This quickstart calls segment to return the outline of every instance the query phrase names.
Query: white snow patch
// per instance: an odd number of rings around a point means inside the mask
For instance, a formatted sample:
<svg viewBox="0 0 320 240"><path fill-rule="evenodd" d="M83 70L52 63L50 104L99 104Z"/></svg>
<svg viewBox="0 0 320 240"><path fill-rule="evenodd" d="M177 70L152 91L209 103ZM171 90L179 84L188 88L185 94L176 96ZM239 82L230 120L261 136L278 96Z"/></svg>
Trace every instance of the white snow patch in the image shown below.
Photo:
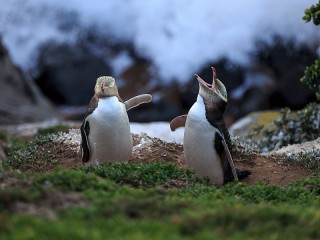
<svg viewBox="0 0 320 240"><path fill-rule="evenodd" d="M167 142L174 142L182 144L183 143L184 129L185 128L180 128L173 132L170 129L169 123L167 122L152 122L148 123L132 123L130 124L131 132L135 134L139 134L144 133L151 137L155 137Z"/></svg>

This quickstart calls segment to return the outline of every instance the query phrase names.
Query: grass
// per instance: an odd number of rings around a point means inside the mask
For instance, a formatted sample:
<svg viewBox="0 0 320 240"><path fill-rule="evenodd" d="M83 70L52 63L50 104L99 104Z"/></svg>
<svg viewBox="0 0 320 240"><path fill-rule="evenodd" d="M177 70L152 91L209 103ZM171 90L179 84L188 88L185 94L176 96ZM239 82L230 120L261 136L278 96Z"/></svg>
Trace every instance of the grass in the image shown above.
<svg viewBox="0 0 320 240"><path fill-rule="evenodd" d="M219 189L209 185L207 179L196 178L192 171L179 168L171 164L161 163L139 164L105 164L98 167L91 166L72 169L57 169L48 172L16 171L27 162L30 167L38 161L45 163L51 160L43 156L40 160L38 155L29 154L38 147L51 141L51 134L39 136L30 142L11 149L11 154L0 174L0 239L152 239L320 239L320 175L315 175L303 180L296 181L285 187L261 184L247 185L240 183L230 183Z"/></svg>
<svg viewBox="0 0 320 240"><path fill-rule="evenodd" d="M320 170L320 150L318 149L313 149L313 150L296 154L291 154L291 155L287 157L287 161L295 164L299 164L303 166L308 169L313 170Z"/></svg>
<svg viewBox="0 0 320 240"><path fill-rule="evenodd" d="M61 132L66 132L71 128L68 126L63 124L59 124L51 127L43 128L39 128L38 131L38 135L44 135L53 134Z"/></svg>
<svg viewBox="0 0 320 240"><path fill-rule="evenodd" d="M260 184L249 186L239 183L231 183L222 188L211 187L203 180L193 177L192 173L179 169L172 164L134 164L130 167L126 164L107 164L100 167L93 167L70 170L58 169L52 172L38 173L10 173L16 180L15 186L2 189L0 195L0 239L71 239L82 239L86 238L101 239L108 237L112 239L184 239L314 239L320 238L320 176L316 175L304 180L297 181L286 187L275 186ZM15 212L14 207L16 202L23 202L35 205L39 208L47 207L45 199L54 198L57 191L61 191L65 194L75 192L83 198L86 204L81 206L71 203L70 207L62 210L57 206L49 206L56 215L56 219L28 215L22 211ZM179 188L167 188L166 182L184 180L189 184ZM137 185L137 175L148 172L156 171L164 177L159 178L157 174L142 178ZM134 174L127 174L130 170Z"/></svg>
<svg viewBox="0 0 320 240"><path fill-rule="evenodd" d="M53 135L48 134L46 135L39 135L34 139L28 142L27 142L22 138L13 138L11 141L11 146L9 150L8 156L8 160L4 162L4 167L11 167L15 169L21 169L19 168L30 169L39 168L42 164L47 164L49 158L47 153L38 148L40 146L53 140Z"/></svg>

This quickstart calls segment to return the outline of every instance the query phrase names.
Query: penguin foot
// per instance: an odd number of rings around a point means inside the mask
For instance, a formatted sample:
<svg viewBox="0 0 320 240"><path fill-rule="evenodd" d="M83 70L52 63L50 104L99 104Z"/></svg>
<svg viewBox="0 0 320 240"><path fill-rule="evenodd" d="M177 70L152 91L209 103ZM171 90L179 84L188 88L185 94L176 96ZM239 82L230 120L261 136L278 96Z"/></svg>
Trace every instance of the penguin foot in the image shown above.
<svg viewBox="0 0 320 240"><path fill-rule="evenodd" d="M242 170L236 169L236 172L239 180L243 179L250 175L251 175L251 171L247 170Z"/></svg>

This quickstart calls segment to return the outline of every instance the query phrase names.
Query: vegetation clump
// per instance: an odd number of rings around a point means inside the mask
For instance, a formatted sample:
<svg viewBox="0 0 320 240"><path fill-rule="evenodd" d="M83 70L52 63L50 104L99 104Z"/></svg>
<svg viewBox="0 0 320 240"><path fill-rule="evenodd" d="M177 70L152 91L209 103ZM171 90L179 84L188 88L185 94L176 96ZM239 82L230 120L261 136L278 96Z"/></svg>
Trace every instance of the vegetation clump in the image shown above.
<svg viewBox="0 0 320 240"><path fill-rule="evenodd" d="M293 113L290 109L286 108L282 110L279 118L273 122L274 127L268 129L256 128L248 139L253 139L253 135L260 135L262 136L260 140L252 141L254 140L248 140L248 143L253 144L262 152L267 152L285 146L292 144L296 144L317 139L320 135L320 104L315 103L311 103L303 109Z"/></svg>
<svg viewBox="0 0 320 240"><path fill-rule="evenodd" d="M306 67L304 76L301 78L301 82L307 85L312 89L315 90L316 96L318 101L320 101L320 59L317 59L314 64L308 67ZM303 16L303 20L307 21L305 22L309 22L312 20L315 25L320 25L320 0L319 2L313 5L309 8L305 10L305 15Z"/></svg>
<svg viewBox="0 0 320 240"><path fill-rule="evenodd" d="M36 170L40 165L47 164L50 159L47 151L42 151L41 146L46 143L53 141L54 137L51 133L46 135L39 135L33 140L26 144L18 143L20 144L14 144L9 148L8 159L4 163L4 167L11 167L15 169L26 168L33 170ZM16 140L19 141L21 140Z"/></svg>

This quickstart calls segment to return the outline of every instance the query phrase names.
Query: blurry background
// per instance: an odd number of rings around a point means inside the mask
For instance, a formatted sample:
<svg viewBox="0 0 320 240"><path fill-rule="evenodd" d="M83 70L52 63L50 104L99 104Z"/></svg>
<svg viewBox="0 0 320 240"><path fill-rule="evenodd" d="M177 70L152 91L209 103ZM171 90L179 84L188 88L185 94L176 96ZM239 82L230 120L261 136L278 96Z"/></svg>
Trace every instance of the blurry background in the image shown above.
<svg viewBox="0 0 320 240"><path fill-rule="evenodd" d="M130 120L139 122L168 121L180 114L186 113L194 102L198 91L198 83L194 76L196 72L208 82L212 82L211 65L217 69L218 77L226 86L229 97L229 102L225 117L228 125L248 113L256 110L277 109L287 106L293 109L299 109L315 99L314 93L299 82L306 66L312 64L320 54L320 31L312 24L306 24L302 19L305 9L318 1L304 0L247 0L243 1L181 0L144 1L138 0L79 1L75 0L64 1L26 0L0 0L0 124L8 124L37 121L49 118L59 118L81 120L92 95L96 78L102 75L111 75L116 78L121 98L125 100L141 93L151 93L154 99L152 104L146 104L129 112Z"/></svg>

